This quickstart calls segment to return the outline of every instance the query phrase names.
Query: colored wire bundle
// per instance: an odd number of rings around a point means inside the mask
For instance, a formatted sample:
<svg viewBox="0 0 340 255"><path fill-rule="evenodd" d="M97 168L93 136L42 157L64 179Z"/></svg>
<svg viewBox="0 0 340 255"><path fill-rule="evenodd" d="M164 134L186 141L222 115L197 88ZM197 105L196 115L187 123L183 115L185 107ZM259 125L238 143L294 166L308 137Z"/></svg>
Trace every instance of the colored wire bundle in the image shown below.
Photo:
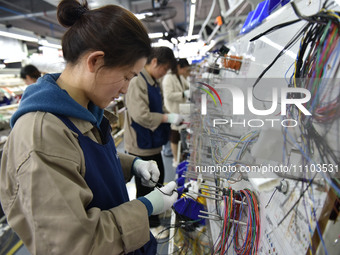
<svg viewBox="0 0 340 255"><path fill-rule="evenodd" d="M294 71L289 83L290 87L307 89L311 95L311 100L303 105L312 115L304 115L298 107L293 104L287 106L287 114L284 118L297 120L300 131L300 138L296 137L287 140L288 129L284 127L284 142L292 142L297 149L298 147L304 160L303 164L315 164L315 161L320 164L328 164L334 166L338 166L340 162L340 158L329 144L325 136L319 134L321 128L329 128L331 124L340 117L340 85L335 78L338 74L340 66L339 62L340 46L340 12L328 9L332 5L326 0L320 11L313 15L309 16L305 16L300 13L294 2L290 2L292 7L299 20L307 22L287 44L278 55L260 75L254 84L253 89L264 75L285 52L300 40L300 47L294 65ZM334 183L330 177L330 173L320 173L330 185L338 193L339 188L337 183ZM266 31L255 38L253 40L282 27L296 23L298 20L282 24ZM289 93L287 96L291 99L299 99L305 96L300 93ZM284 160L288 152L283 147L283 154ZM306 175L305 179L310 179Z"/></svg>
<svg viewBox="0 0 340 255"><path fill-rule="evenodd" d="M222 150L222 145L218 146L216 142L214 140L210 141L212 142L212 154L215 161L215 163L222 164L228 160L239 145L241 147L238 153L237 152L236 160L240 160L246 151L247 148L251 143L256 141L259 134L259 132L257 131L252 131L244 135L239 139L230 139L226 140L234 146L227 152L226 156L222 156L222 154L226 152ZM219 141L223 141L222 137Z"/></svg>
<svg viewBox="0 0 340 255"><path fill-rule="evenodd" d="M223 224L220 236L216 242L213 254L226 254L233 243L234 250L236 254L241 255L257 254L260 237L260 223L259 206L254 193L247 189L241 190L237 192L229 189L226 196L223 197L224 205ZM247 220L245 225L242 220L246 218Z"/></svg>
<svg viewBox="0 0 340 255"><path fill-rule="evenodd" d="M228 197L224 196L223 199L225 207L224 214L223 226L222 231L222 235L217 245L218 246L218 250L214 250L214 254L218 254L216 252L220 251L219 255L220 254L224 254L228 249L226 251L226 246L228 242L229 235L232 228L232 221L231 223L232 217L232 212L234 204L233 203L233 190L230 190L230 197Z"/></svg>
<svg viewBox="0 0 340 255"><path fill-rule="evenodd" d="M244 241L240 247L238 242L239 238L239 228L235 233L234 244L234 248L237 254L243 255L248 254L257 254L259 244L260 236L260 219L257 201L253 193L249 189L239 191L246 197L246 201L248 205L247 231Z"/></svg>
<svg viewBox="0 0 340 255"><path fill-rule="evenodd" d="M340 34L339 27L339 14L331 10L322 10L321 12L325 17L322 23L308 23L301 40L300 47L295 64L295 70L293 76L293 83L294 87L300 87L308 89L311 93L311 100L306 104L306 108L312 113L313 120L324 123L330 122L340 116L340 94L339 85L329 83L334 81L331 76L337 73L339 66L338 62L340 50L339 38ZM328 17L337 17L337 19L332 19ZM300 118L303 115L299 114Z"/></svg>

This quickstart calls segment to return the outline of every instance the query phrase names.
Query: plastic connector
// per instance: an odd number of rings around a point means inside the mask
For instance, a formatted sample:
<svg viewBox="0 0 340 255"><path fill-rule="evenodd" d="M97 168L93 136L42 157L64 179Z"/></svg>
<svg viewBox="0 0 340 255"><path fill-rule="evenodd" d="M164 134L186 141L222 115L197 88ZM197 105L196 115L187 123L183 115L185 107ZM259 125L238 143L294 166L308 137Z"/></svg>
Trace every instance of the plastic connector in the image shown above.
<svg viewBox="0 0 340 255"><path fill-rule="evenodd" d="M182 176L187 170L187 165L190 163L186 161L182 161L184 162L179 163L176 169L177 178L183 177Z"/></svg>
<svg viewBox="0 0 340 255"><path fill-rule="evenodd" d="M180 177L176 179L176 182L178 186L183 186L185 182L185 177Z"/></svg>
<svg viewBox="0 0 340 255"><path fill-rule="evenodd" d="M248 178L250 182L255 189L260 192L267 192L271 191L280 184L281 177L280 179L276 174L272 173L267 173L267 176L264 178L259 178L258 176L254 175L255 178L249 178L249 172L248 174Z"/></svg>
<svg viewBox="0 0 340 255"><path fill-rule="evenodd" d="M198 217L199 213L200 215L199 211L204 210L204 205L196 201L191 198L183 197L176 201L173 206L176 212L181 215L187 217L192 220L197 220L200 224L205 225L205 220Z"/></svg>
<svg viewBox="0 0 340 255"><path fill-rule="evenodd" d="M230 49L227 47L223 45L219 50L219 52L218 52L220 56L223 56L229 53Z"/></svg>

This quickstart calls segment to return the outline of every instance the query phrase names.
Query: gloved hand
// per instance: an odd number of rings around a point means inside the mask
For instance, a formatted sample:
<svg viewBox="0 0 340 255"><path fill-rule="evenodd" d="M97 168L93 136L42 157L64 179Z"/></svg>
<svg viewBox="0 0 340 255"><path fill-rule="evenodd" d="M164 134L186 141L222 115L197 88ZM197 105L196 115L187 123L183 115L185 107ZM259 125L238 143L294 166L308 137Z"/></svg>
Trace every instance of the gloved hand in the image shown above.
<svg viewBox="0 0 340 255"><path fill-rule="evenodd" d="M179 125L180 125L181 121L182 123L184 119L180 114L174 113L170 113L168 114L167 115L167 122L172 124Z"/></svg>
<svg viewBox="0 0 340 255"><path fill-rule="evenodd" d="M156 162L152 160L148 161L140 160L142 159L136 159L133 165L133 170L136 176L140 177L141 178L141 182L143 186L152 187L154 187L158 181L160 175L160 171L159 170Z"/></svg>
<svg viewBox="0 0 340 255"><path fill-rule="evenodd" d="M176 201L178 197L178 194L176 189L177 185L173 180L166 185L158 190L156 187L156 189L145 196L144 197L149 200L152 205L153 209L152 215L157 215L162 213L171 208L171 207Z"/></svg>
<svg viewBox="0 0 340 255"><path fill-rule="evenodd" d="M185 97L188 98L190 98L190 90L186 90L183 92Z"/></svg>

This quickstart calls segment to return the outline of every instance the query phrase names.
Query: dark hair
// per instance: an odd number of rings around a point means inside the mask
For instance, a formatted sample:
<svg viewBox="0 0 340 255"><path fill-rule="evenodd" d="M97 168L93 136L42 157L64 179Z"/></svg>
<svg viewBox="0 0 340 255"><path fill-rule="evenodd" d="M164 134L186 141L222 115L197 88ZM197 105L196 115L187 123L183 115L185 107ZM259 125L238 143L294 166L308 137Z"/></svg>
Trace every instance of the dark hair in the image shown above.
<svg viewBox="0 0 340 255"><path fill-rule="evenodd" d="M178 72L177 67L179 64L180 68L183 68L191 65L189 63L187 60L188 59L182 58L176 60L176 65L174 66L173 67L171 70L173 74L177 74L178 76Z"/></svg>
<svg viewBox="0 0 340 255"><path fill-rule="evenodd" d="M75 0L62 0L58 6L57 14L60 24L65 27L69 27L68 31L64 34L62 41L62 47L64 59L70 63L75 64L82 55L90 50L99 50L104 52L104 65L110 67L116 67L131 66L138 60L149 55L151 51L151 42L145 28L141 22L137 19L133 13L121 7L114 5L109 5L93 10L89 10L88 5L86 0L81 4Z"/></svg>
<svg viewBox="0 0 340 255"><path fill-rule="evenodd" d="M161 47L153 47L151 53L148 57L147 62L147 64L150 64L152 60L152 59L156 58L157 60L157 65L168 64L169 64L171 69L175 66L176 66L176 59L175 59L173 51L168 47L163 46Z"/></svg>
<svg viewBox="0 0 340 255"><path fill-rule="evenodd" d="M26 79L26 75L27 75L35 79L39 79L37 78L41 77L41 72L33 65L26 65L26 66L22 68L20 72L20 76L22 79Z"/></svg>
<svg viewBox="0 0 340 255"><path fill-rule="evenodd" d="M178 59L177 60L177 65L181 66L179 67L181 68L183 68L191 65L189 63L187 60L188 59L182 58Z"/></svg>

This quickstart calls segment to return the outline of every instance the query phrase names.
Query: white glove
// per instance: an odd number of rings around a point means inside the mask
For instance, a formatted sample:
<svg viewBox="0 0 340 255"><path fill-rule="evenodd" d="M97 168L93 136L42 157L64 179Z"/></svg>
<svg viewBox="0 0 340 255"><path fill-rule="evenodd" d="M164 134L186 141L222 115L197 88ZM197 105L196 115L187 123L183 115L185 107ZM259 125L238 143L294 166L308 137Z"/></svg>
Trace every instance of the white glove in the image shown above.
<svg viewBox="0 0 340 255"><path fill-rule="evenodd" d="M184 119L183 116L180 115L176 113L169 113L171 114L167 114L167 122L173 124L178 125L182 124L180 123L183 122Z"/></svg>
<svg viewBox="0 0 340 255"><path fill-rule="evenodd" d="M188 98L190 98L190 90L186 90L183 92L185 97Z"/></svg>
<svg viewBox="0 0 340 255"><path fill-rule="evenodd" d="M142 159L136 159L134 163L133 168L135 175L141 178L141 182L143 186L150 187L154 187L157 183L160 175L160 171L159 170L156 162L152 160L148 161L140 160Z"/></svg>
<svg viewBox="0 0 340 255"><path fill-rule="evenodd" d="M176 189L177 185L173 180L166 185L158 190L159 189L156 189L145 196L144 197L149 200L152 205L153 209L152 215L157 215L162 213L171 208L171 207L176 201L178 197L178 194Z"/></svg>

